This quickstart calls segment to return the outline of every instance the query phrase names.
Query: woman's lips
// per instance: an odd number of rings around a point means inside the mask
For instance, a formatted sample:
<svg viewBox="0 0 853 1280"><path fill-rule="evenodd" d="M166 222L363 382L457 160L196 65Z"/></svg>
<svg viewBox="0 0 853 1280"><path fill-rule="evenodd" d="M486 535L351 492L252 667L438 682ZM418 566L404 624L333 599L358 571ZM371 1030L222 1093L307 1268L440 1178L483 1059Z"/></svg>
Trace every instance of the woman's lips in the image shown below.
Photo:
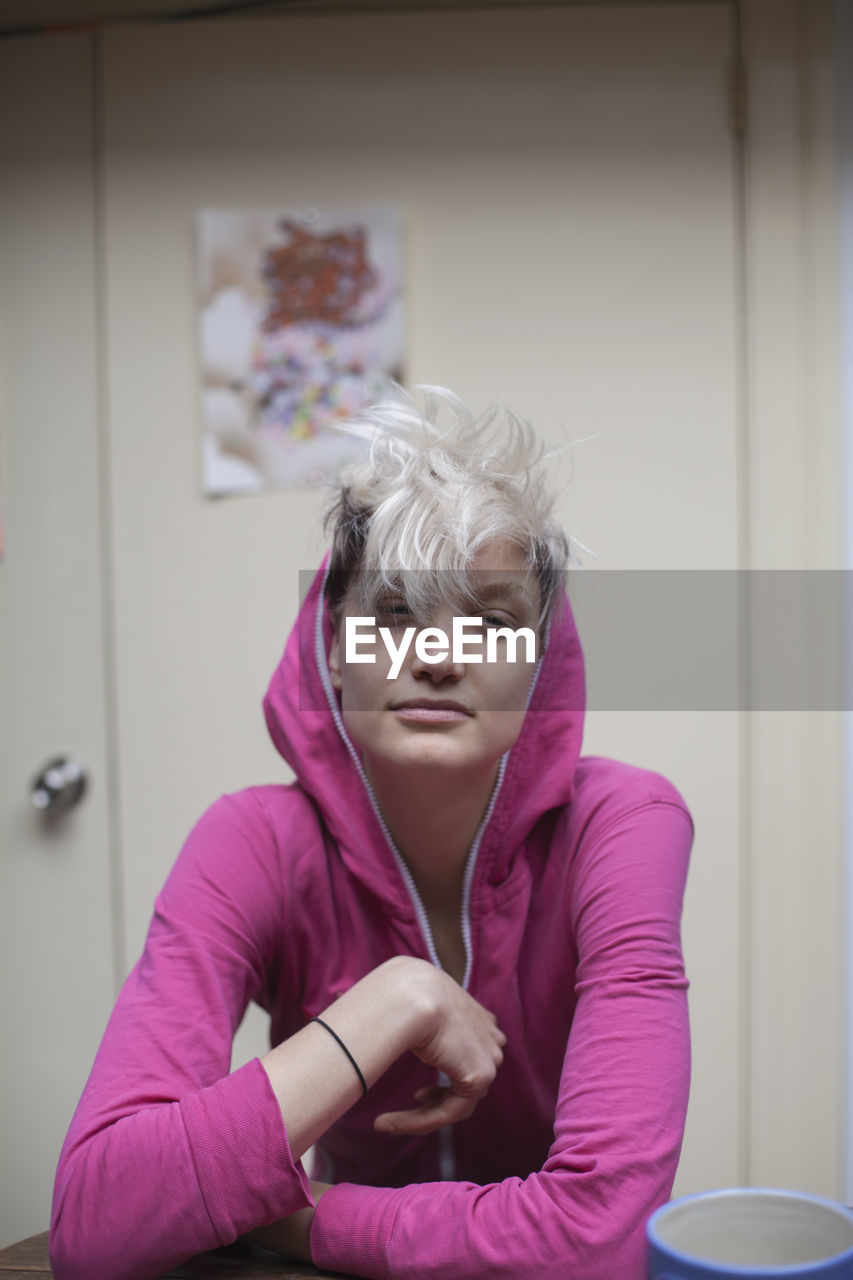
<svg viewBox="0 0 853 1280"><path fill-rule="evenodd" d="M470 718L471 714L462 704L449 701L437 701L417 700L394 705L392 709L399 718L422 723L439 723L457 721Z"/></svg>

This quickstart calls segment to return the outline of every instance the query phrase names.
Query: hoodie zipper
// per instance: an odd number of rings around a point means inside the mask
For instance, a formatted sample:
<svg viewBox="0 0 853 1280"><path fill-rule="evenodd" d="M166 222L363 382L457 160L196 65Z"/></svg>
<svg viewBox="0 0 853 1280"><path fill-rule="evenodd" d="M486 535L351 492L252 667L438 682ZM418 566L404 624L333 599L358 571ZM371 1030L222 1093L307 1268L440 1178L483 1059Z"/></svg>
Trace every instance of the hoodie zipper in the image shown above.
<svg viewBox="0 0 853 1280"><path fill-rule="evenodd" d="M352 759L407 891L432 964L444 971L437 953L429 920L410 871L394 842L360 758L346 730L328 671L323 633L325 580L318 598L314 630L316 666L335 725ZM470 921L470 902L474 873L482 837L494 811L503 783L508 755L508 751L500 760L498 773L489 802L466 858L460 919L466 968L461 986L467 992L472 968L472 943ZM456 1166L452 1124L439 1129L439 1167L441 1180L456 1180ZM526 701L526 711L538 678L541 656ZM445 1073L438 1072L437 1084L447 1088L450 1082Z"/></svg>

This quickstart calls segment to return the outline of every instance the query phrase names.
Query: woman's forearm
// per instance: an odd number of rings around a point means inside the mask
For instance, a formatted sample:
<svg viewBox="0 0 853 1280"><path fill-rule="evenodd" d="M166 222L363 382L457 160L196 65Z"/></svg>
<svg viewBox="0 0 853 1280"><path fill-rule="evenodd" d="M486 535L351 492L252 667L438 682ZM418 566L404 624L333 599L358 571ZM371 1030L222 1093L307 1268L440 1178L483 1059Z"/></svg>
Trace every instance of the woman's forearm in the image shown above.
<svg viewBox="0 0 853 1280"><path fill-rule="evenodd" d="M429 989L415 962L394 958L372 971L322 1013L323 1021L337 1033L355 1059L369 1088L399 1056L413 1044L430 1012ZM361 1082L346 1054L324 1027L313 1021L260 1059L279 1101L292 1154L296 1160L362 1095Z"/></svg>

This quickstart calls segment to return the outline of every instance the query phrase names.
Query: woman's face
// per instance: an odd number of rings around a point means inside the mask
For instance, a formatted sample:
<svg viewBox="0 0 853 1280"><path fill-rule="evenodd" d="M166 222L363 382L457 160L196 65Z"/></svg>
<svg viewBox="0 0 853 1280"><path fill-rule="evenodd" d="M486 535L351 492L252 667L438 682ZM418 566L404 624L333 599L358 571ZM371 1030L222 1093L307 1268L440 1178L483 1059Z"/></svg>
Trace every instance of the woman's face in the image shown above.
<svg viewBox="0 0 853 1280"><path fill-rule="evenodd" d="M417 654L413 635L405 655L393 660L377 629L387 627L397 651L404 642L406 629L416 627L403 598L391 595L382 599L376 619L375 644L362 648L360 653L376 655L373 662L346 661L346 620L361 613L348 594L329 657L332 682L341 695L342 715L349 735L362 752L369 775L374 762L383 769L494 772L501 756L515 743L520 731L536 661L527 661L527 649L522 637L516 647L516 661L509 661L510 647L502 636L495 639L493 661L487 660L486 632L500 628L530 628L538 645L539 589L535 573L525 567L524 556L515 544L498 540L473 561L479 601L464 616L483 620L482 634L469 625L465 646L466 654L479 652L484 661L455 661L452 652L432 664ZM429 624L452 638L454 613L446 607L429 619ZM369 635L373 629L362 627L362 635Z"/></svg>

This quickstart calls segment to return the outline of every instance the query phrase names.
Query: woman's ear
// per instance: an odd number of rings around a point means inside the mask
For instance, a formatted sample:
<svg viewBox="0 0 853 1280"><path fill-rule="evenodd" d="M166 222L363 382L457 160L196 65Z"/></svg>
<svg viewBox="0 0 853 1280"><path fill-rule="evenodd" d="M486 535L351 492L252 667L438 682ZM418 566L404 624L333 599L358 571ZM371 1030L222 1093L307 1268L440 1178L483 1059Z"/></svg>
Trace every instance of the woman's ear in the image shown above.
<svg viewBox="0 0 853 1280"><path fill-rule="evenodd" d="M331 682L332 686L336 691L340 691L342 686L341 677L340 652L339 630L336 625L333 635L328 658L328 664Z"/></svg>

